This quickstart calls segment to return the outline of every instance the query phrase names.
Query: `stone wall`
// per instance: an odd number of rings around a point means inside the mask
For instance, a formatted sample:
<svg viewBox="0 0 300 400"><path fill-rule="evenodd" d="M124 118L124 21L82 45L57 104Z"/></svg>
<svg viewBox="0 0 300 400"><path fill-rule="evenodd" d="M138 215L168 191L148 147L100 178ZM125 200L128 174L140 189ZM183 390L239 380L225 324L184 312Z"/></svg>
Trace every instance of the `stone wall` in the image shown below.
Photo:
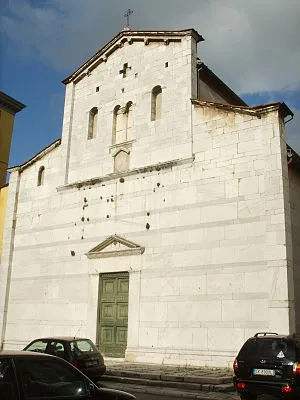
<svg viewBox="0 0 300 400"><path fill-rule="evenodd" d="M193 146L196 162L177 173L180 177L168 201L178 202L176 215L168 220L174 223L170 232L162 233L164 248L158 251L155 267L149 265L142 275L141 306L140 317L141 323L139 356L135 359L161 362L218 365L229 365L235 354L244 341L258 331L270 331L287 332L291 317L289 307L289 283L286 244L287 239L283 178L286 157L282 157L282 135L276 113L260 118L241 113L220 111L211 106L196 109L193 118ZM159 222L164 221L166 216L161 209ZM164 254L163 260L158 254Z"/></svg>
<svg viewBox="0 0 300 400"><path fill-rule="evenodd" d="M195 109L193 115L193 134L194 160L181 158L181 162L161 169L141 170L123 177L122 181L116 177L109 178L102 184L59 187L62 147L57 148L39 162L23 171L21 175L13 256L10 298L6 342L9 347L21 347L34 337L46 335L86 335L96 341L97 302L99 273L122 271L128 271L130 275L128 342L127 355L128 360L203 365L229 365L236 352L245 339L257 331L286 329L289 323L288 307L283 308L281 302L287 302L286 265L285 242L285 225L280 218L283 201L282 169L280 147L267 145L275 138L280 144L280 132L276 115L268 115L260 119L246 114L225 112L209 107ZM145 252L141 255L103 259L87 259L86 253L110 235L116 233L145 247ZM37 174L41 163L45 166L44 186L36 187ZM272 203L276 213L270 213ZM279 313L282 319L272 318Z"/></svg>
<svg viewBox="0 0 300 400"><path fill-rule="evenodd" d="M294 272L295 290L295 309L296 313L295 317L296 321L296 331L299 335L300 331L300 174L292 166L289 169L290 195L291 219L292 235L293 263Z"/></svg>

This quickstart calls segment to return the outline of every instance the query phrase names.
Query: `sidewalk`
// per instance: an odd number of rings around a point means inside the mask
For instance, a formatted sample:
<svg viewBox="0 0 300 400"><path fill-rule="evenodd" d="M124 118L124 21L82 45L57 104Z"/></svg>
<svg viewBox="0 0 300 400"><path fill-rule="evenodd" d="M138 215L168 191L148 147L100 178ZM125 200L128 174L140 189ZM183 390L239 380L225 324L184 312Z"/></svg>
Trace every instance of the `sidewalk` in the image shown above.
<svg viewBox="0 0 300 400"><path fill-rule="evenodd" d="M134 392L158 394L186 399L234 400L239 398L235 392L232 382L232 371L227 369L219 368L215 368L184 366L163 365L139 363L131 363L119 360L105 359L107 370L105 375L101 378L101 382L108 386Z"/></svg>

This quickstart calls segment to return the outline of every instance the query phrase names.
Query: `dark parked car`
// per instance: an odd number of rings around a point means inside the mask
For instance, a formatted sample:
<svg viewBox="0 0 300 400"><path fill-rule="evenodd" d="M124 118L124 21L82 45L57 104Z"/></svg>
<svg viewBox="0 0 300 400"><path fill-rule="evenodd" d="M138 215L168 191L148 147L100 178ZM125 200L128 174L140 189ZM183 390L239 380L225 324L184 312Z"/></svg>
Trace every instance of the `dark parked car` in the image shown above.
<svg viewBox="0 0 300 400"><path fill-rule="evenodd" d="M233 364L234 374L234 384L242 400L256 400L259 394L267 394L276 396L285 399L300 399L300 342L296 335L280 335L273 333L264 332L262 333L257 333L246 341L239 352Z"/></svg>
<svg viewBox="0 0 300 400"><path fill-rule="evenodd" d="M33 341L24 348L24 350L53 355L64 359L72 364L79 369L94 382L98 381L105 372L106 368L103 357L91 340L85 338L65 337L49 337L47 338L40 338Z"/></svg>
<svg viewBox="0 0 300 400"><path fill-rule="evenodd" d="M99 388L83 374L69 363L62 359L54 356L38 353L19 351L2 351L0 354L0 400L53 400L57 399L62 400L131 400L136 398L132 395L121 391L105 388Z"/></svg>

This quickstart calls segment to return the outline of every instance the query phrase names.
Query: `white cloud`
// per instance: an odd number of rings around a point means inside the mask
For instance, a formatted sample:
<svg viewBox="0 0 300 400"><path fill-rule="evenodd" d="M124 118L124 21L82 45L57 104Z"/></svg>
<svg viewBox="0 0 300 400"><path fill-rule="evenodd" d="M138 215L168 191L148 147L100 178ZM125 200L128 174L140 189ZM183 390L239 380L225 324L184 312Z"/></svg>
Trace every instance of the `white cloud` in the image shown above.
<svg viewBox="0 0 300 400"><path fill-rule="evenodd" d="M239 94L263 93L266 101L277 101L281 98L273 98L274 92L292 93L300 90L299 68L300 62L300 0L294 0L202 0L191 0L183 2L179 0L129 0L125 3L118 0L46 0L42 2L34 0L9 0L7 8L0 21L1 29L9 39L18 44L18 56L27 56L45 63L62 72L62 78L74 70L108 41L124 27L125 23L123 16L127 8L133 9L134 13L131 19L131 24L134 29L176 29L195 28L206 40L198 44L198 55L222 79ZM288 123L286 127L288 143L300 154L300 112L294 105L295 115L294 120Z"/></svg>
<svg viewBox="0 0 300 400"><path fill-rule="evenodd" d="M125 3L118 0L51 0L40 2L34 1L9 0L9 8L1 20L2 29L10 39L19 42L22 49L26 49L30 57L34 56L58 69L71 71L79 66L84 60L95 52L121 30L125 23L123 15L127 7L133 8L132 26L137 29L170 29L195 28L207 40L199 45L199 56L238 93L253 93L258 92L300 89L299 75L300 55L299 37L300 15L300 0L190 0L184 2L180 0L129 0Z"/></svg>
<svg viewBox="0 0 300 400"><path fill-rule="evenodd" d="M277 0L254 0L250 1L222 0L209 2L210 7L206 11L206 18L201 17L201 11L197 13L197 18L202 19L201 27L202 33L207 40L203 45L203 56L210 64L214 66L219 74L240 93L253 93L266 91L293 90L300 88L299 76L300 48L298 39L299 33L300 1L291 0L283 1ZM189 21L194 21L194 16ZM200 44L200 56L202 56Z"/></svg>

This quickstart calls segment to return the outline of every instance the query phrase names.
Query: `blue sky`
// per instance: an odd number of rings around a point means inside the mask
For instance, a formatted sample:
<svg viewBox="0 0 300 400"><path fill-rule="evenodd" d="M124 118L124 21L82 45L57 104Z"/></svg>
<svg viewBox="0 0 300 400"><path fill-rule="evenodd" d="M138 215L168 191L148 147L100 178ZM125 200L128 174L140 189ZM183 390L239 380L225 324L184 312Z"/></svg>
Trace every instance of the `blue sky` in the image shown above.
<svg viewBox="0 0 300 400"><path fill-rule="evenodd" d="M61 81L78 67L123 28L125 24L124 13L128 7L135 11L131 18L132 29L177 29L194 28L206 39L198 47L198 56L227 84L250 105L279 101L285 101L295 114L294 120L286 125L288 143L300 154L300 0L150 0L1 0L0 13L1 52L0 65L0 89L28 106L16 116L9 166L22 164L61 135L65 88Z"/></svg>

